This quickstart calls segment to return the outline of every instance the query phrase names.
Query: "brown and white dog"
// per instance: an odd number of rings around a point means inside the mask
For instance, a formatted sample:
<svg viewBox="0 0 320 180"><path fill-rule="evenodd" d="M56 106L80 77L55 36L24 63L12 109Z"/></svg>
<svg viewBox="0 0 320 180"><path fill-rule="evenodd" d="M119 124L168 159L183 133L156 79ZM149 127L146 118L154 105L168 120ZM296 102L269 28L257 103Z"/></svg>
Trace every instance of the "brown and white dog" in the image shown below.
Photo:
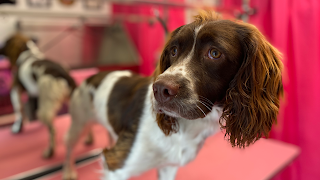
<svg viewBox="0 0 320 180"><path fill-rule="evenodd" d="M19 33L17 33L7 40L4 46L0 51L0 53L8 57L11 64L12 73L14 77L11 92L11 101L14 108L15 116L16 120L12 127L12 133L18 133L22 130L23 120L25 116L21 99L21 94L26 91L30 99L36 99L38 102L37 116L48 128L50 136L49 144L48 148L44 151L43 155L46 159L50 157L54 154L55 140L55 131L52 122L57 112L61 107L69 98L76 85L74 81L63 67L49 60L45 60L43 55L33 41Z"/></svg>
<svg viewBox="0 0 320 180"><path fill-rule="evenodd" d="M221 20L210 13L201 13L194 22L180 27L173 32L162 53L159 66L151 77L142 77L127 71L120 71L99 73L87 79L73 94L71 102L72 125L67 138L67 158L64 169L64 179L70 179L77 178L73 166L73 158L71 152L81 132L90 123L100 123L108 130L113 147L104 150L102 154L105 162L104 179L111 180L124 180L153 168L158 168L159 180L173 180L179 167L187 164L195 158L206 138L216 132L221 127L226 130L226 135L232 146L244 147L253 143L263 136L267 136L273 124L276 120L279 107L279 97L283 92L281 71L282 63L279 58L279 53L253 25L225 20Z"/></svg>

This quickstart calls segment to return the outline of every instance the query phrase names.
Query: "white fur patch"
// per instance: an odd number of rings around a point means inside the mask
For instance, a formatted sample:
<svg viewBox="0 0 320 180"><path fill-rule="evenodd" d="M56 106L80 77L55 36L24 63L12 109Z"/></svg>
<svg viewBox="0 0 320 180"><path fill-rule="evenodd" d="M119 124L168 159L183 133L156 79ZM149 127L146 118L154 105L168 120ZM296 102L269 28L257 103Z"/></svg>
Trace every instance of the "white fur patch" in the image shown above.
<svg viewBox="0 0 320 180"><path fill-rule="evenodd" d="M129 71L116 71L109 73L103 80L97 89L95 90L91 88L91 91L93 91L94 95L93 103L97 118L98 121L107 129L114 140L116 141L118 137L114 131L107 118L108 117L107 113L108 111L107 102L109 101L109 97L113 88L115 83L122 77L127 77L132 75L133 74Z"/></svg>
<svg viewBox="0 0 320 180"><path fill-rule="evenodd" d="M37 61L34 57L30 57L21 65L19 70L18 72L18 76L21 82L24 86L29 94L29 95L33 96L37 96L38 94L38 89L37 84L33 77L32 76L32 63L36 61Z"/></svg>
<svg viewBox="0 0 320 180"><path fill-rule="evenodd" d="M34 56L38 58L38 59L42 59L44 58L44 54L42 53L34 42L30 40L30 41L27 42L27 46L33 55Z"/></svg>
<svg viewBox="0 0 320 180"><path fill-rule="evenodd" d="M20 95L17 88L14 87L11 91L10 96L11 96L11 100L14 110L16 120L21 120L22 116L20 111L21 109Z"/></svg>
<svg viewBox="0 0 320 180"><path fill-rule="evenodd" d="M25 61L31 56L31 52L28 50L23 52L19 55L19 56L16 62L17 65L18 63L18 65Z"/></svg>
<svg viewBox="0 0 320 180"><path fill-rule="evenodd" d="M196 42L196 40L199 32L203 26L201 25L197 27L196 27L194 31L194 40L193 44L192 49L188 55L186 59L187 62L191 61L192 56L193 58Z"/></svg>
<svg viewBox="0 0 320 180"><path fill-rule="evenodd" d="M177 172L178 171L178 167L174 166L168 166L158 169L158 173L159 177L158 180L174 180Z"/></svg>

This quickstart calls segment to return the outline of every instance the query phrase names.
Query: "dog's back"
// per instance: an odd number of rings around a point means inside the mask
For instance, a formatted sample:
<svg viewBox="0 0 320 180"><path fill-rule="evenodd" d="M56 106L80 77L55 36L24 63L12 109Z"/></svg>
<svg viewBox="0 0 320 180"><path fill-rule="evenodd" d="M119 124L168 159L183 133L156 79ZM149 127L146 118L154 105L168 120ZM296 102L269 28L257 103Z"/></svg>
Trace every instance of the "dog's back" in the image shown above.
<svg viewBox="0 0 320 180"><path fill-rule="evenodd" d="M72 97L70 111L74 121L80 121L87 122L91 120L95 121L103 125L109 132L113 139L116 141L120 132L125 129L130 129L134 125L141 114L143 104L148 86L151 84L150 78L146 78L132 73L129 71L115 71L111 72L102 72L90 77L79 86L75 91ZM90 111L87 109L93 109Z"/></svg>

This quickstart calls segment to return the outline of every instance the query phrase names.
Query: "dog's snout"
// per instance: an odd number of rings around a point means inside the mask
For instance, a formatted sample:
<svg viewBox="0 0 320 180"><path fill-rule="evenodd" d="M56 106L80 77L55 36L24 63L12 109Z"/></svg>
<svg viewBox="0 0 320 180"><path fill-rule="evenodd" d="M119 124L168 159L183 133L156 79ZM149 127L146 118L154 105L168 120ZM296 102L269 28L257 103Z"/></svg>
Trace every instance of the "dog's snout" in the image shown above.
<svg viewBox="0 0 320 180"><path fill-rule="evenodd" d="M179 85L175 83L170 83L163 81L158 81L153 84L153 89L154 95L157 101L161 103L165 103L170 101L171 100L178 94L179 90Z"/></svg>

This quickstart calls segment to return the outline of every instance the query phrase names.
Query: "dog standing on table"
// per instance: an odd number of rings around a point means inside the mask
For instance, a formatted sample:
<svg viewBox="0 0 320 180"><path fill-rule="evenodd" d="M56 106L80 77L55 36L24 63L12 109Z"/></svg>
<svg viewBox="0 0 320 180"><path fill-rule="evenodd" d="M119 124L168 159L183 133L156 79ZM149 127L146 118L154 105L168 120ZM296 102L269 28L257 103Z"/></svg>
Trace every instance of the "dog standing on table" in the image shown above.
<svg viewBox="0 0 320 180"><path fill-rule="evenodd" d="M281 71L282 63L279 57L280 53L275 49L253 25L225 20L221 20L210 13L201 13L193 23L179 27L173 32L162 53L159 66L151 77L142 77L127 71L103 72L89 78L72 94L71 105L72 125L69 131L67 141L67 157L64 169L64 179L73 179L77 177L73 165L72 150L84 128L90 123L96 122L102 124L108 131L112 146L102 152L105 164L104 179L111 180L124 180L153 168L158 168L158 180L174 180L179 166L185 165L194 159L201 148L206 138L216 132L221 126L226 132L226 136L233 146L244 147L253 143L263 136L267 136L273 124L276 120L279 108L279 97L283 92Z"/></svg>
<svg viewBox="0 0 320 180"><path fill-rule="evenodd" d="M0 50L0 54L7 56L9 58L14 78L11 91L11 101L14 108L15 116L16 119L12 127L12 133L18 133L22 130L23 122L25 115L22 104L21 95L25 90L29 97L38 100L37 117L48 127L50 139L48 148L44 151L43 155L46 159L50 157L54 154L55 140L55 131L53 125L53 120L58 111L69 98L76 86L75 82L70 76L66 70L56 63L46 60L33 41L18 33L8 39L3 48Z"/></svg>

